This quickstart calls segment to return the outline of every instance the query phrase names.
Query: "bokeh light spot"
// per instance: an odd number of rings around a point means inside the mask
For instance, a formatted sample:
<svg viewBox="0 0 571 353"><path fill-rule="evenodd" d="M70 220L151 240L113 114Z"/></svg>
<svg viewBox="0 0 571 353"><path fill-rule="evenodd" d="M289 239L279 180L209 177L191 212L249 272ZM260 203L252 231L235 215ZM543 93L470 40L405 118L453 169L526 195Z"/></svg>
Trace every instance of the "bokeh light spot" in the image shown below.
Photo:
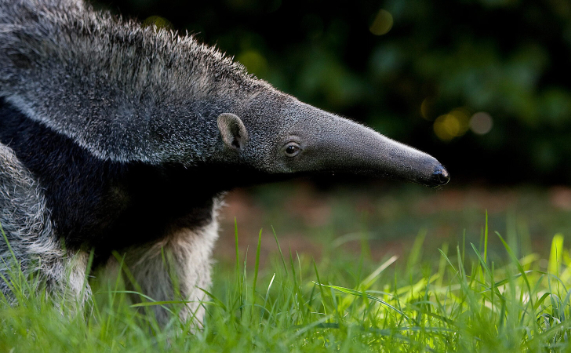
<svg viewBox="0 0 571 353"><path fill-rule="evenodd" d="M425 98L421 104L420 110L421 116L425 119L430 120L430 112L432 109L433 102L428 98Z"/></svg>
<svg viewBox="0 0 571 353"><path fill-rule="evenodd" d="M266 58L257 51L253 50L247 50L239 54L241 55L237 56L237 60L247 68L248 72L252 73L259 77L263 77L266 75L268 66Z"/></svg>
<svg viewBox="0 0 571 353"><path fill-rule="evenodd" d="M449 141L456 137L464 135L468 129L469 125L468 115L466 110L462 108L459 108L454 110L447 114L439 116L435 121L433 127L434 131L438 138L444 141Z"/></svg>
<svg viewBox="0 0 571 353"><path fill-rule="evenodd" d="M158 16L150 16L143 21L143 26L149 26L153 25L157 27L157 28L172 29L174 28L171 22L169 21L165 18Z"/></svg>
<svg viewBox="0 0 571 353"><path fill-rule="evenodd" d="M369 29L371 33L378 36L383 35L389 32L393 25L393 18L391 14L387 11L383 9L380 9L375 18L372 24Z"/></svg>
<svg viewBox="0 0 571 353"><path fill-rule="evenodd" d="M493 125L493 120L489 113L483 112L476 112L471 118L469 124L471 130L475 133L481 135L487 134L492 129Z"/></svg>

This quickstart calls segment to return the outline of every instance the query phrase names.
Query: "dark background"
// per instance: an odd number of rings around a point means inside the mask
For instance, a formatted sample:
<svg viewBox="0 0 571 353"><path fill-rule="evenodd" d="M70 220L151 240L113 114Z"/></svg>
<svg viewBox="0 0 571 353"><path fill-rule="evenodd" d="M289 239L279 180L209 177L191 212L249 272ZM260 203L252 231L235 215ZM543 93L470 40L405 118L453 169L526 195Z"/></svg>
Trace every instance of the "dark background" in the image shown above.
<svg viewBox="0 0 571 353"><path fill-rule="evenodd" d="M249 71L280 89L310 104L365 123L391 137L432 154L447 166L456 183L478 182L499 184L528 183L549 185L568 182L571 178L571 73L571 2L564 0L465 0L453 1L407 0L334 2L327 1L265 0L187 1L177 0L101 0L94 5L124 16L194 34L201 42L216 46L245 65ZM491 119L493 126L487 133L475 133L471 127L483 116Z"/></svg>

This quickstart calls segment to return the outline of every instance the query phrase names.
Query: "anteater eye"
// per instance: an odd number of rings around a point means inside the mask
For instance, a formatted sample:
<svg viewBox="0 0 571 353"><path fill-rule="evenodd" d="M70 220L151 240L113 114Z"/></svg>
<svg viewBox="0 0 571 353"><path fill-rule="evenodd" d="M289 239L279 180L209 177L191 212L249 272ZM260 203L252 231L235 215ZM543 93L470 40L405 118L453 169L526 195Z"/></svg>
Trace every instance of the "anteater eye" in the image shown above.
<svg viewBox="0 0 571 353"><path fill-rule="evenodd" d="M289 157L293 157L297 155L300 151L300 147L296 144L294 144L292 143L285 148L285 154Z"/></svg>

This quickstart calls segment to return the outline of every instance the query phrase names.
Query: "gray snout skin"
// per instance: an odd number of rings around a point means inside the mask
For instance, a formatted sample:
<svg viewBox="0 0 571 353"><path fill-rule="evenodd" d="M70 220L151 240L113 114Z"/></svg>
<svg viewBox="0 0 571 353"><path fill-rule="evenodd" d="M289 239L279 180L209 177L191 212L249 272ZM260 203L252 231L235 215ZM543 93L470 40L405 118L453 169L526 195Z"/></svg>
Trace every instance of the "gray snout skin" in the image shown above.
<svg viewBox="0 0 571 353"><path fill-rule="evenodd" d="M436 186L436 187L445 185L450 181L450 177L448 171L441 165L440 165L435 168L432 178L433 184L430 186Z"/></svg>
<svg viewBox="0 0 571 353"><path fill-rule="evenodd" d="M307 171L311 172L328 171L366 176L375 178L390 177L407 180L431 187L439 187L448 183L450 179L449 173L441 163L430 155L388 138L369 128L349 120L326 113L317 112L312 118L300 122L292 133L300 143L301 152L290 164L293 171Z"/></svg>
<svg viewBox="0 0 571 353"><path fill-rule="evenodd" d="M388 174L386 175L410 181L429 187L438 188L449 183L450 179L450 175L444 166L437 160L431 156L422 152L415 150L415 156L408 153L404 156L400 156L392 163L383 165L383 170Z"/></svg>
<svg viewBox="0 0 571 353"><path fill-rule="evenodd" d="M440 164L437 160L427 155L430 160L430 164L432 165L432 174L422 174L415 179L413 177L412 181L429 187L438 188L445 185L450 181L450 177L448 172L445 167Z"/></svg>

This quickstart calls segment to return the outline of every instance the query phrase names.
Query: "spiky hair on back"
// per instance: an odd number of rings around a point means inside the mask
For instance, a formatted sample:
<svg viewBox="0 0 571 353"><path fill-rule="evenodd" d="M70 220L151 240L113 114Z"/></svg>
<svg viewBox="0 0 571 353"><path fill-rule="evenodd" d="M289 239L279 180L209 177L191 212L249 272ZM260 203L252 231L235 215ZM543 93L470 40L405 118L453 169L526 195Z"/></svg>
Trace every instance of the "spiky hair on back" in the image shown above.
<svg viewBox="0 0 571 353"><path fill-rule="evenodd" d="M177 135L177 124L188 124L189 119L207 119L203 115L214 102L221 108L232 104L238 98L243 101L260 86L271 89L266 83L247 74L244 67L214 48L200 43L190 35L181 36L173 31L150 26L144 27L136 22L93 11L79 0L0 0L0 95L28 116L71 138L100 158L123 162L136 160L154 163L175 160L179 154L171 149L181 149L180 145L165 143L166 139L179 142L183 137ZM188 152L200 161L207 145L193 151L191 144L187 144ZM172 119L170 124L163 124L166 114ZM212 124L210 133L216 133Z"/></svg>

